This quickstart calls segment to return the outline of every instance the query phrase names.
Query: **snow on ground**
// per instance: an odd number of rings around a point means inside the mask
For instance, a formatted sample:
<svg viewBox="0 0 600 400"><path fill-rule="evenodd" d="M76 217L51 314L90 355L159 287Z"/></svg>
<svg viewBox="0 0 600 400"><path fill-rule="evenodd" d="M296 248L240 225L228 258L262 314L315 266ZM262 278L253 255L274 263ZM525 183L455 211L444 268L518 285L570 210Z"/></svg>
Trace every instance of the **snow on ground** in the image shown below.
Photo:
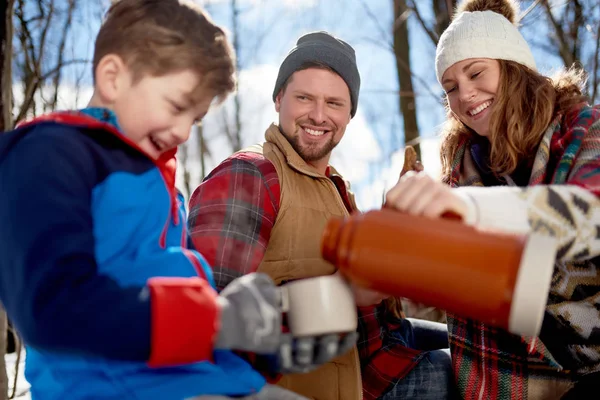
<svg viewBox="0 0 600 400"><path fill-rule="evenodd" d="M19 363L16 396L15 398L19 400L31 400L31 397L29 393L29 389L30 385L25 379L24 374L24 369L25 353L23 350ZM14 380L16 361L17 363L17 356L16 352L11 354L7 354L5 357L7 369L7 373L9 382L9 396L12 392L12 388Z"/></svg>

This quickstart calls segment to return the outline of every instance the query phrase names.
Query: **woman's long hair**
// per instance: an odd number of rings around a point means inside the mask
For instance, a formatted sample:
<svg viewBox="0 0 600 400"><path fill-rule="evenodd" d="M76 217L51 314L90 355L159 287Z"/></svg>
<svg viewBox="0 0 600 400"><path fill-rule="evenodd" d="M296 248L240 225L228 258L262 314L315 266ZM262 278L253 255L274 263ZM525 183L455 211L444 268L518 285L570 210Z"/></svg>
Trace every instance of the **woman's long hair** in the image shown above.
<svg viewBox="0 0 600 400"><path fill-rule="evenodd" d="M511 173L516 169L520 162L534 154L547 128L557 115L562 114L575 105L585 101L585 97L582 93L585 82L585 73L580 69L572 68L561 71L551 78L542 75L516 62L502 60L498 60L500 65L500 82L493 110L490 116L490 133L488 137L490 144L490 169L498 176ZM442 174L444 181L449 182L452 165L459 143L463 138L476 135L474 131L461 122L450 110L447 103L448 118L442 130L441 156Z"/></svg>

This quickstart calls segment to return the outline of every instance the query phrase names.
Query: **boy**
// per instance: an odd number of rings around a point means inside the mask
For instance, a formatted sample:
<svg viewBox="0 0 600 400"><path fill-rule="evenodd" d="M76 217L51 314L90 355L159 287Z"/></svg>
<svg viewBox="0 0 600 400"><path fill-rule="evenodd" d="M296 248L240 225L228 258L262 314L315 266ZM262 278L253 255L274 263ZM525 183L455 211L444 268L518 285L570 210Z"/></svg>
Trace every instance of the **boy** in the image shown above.
<svg viewBox="0 0 600 400"><path fill-rule="evenodd" d="M282 346L281 316L276 289L270 279L260 273L235 281L219 295L214 291L212 273L200 254L187 248L188 239L182 202L174 186L176 146L186 141L193 123L202 119L214 99L223 100L234 87L232 54L223 31L212 23L199 8L182 0L122 0L112 5L96 40L93 65L95 90L88 108L75 112L56 113L33 120L0 137L0 180L3 190L0 202L0 298L28 347L26 376L32 386L32 399L187 399L202 395L243 397L251 395L253 399L298 399L302 398L265 383L263 377L229 349L291 357L289 346Z"/></svg>

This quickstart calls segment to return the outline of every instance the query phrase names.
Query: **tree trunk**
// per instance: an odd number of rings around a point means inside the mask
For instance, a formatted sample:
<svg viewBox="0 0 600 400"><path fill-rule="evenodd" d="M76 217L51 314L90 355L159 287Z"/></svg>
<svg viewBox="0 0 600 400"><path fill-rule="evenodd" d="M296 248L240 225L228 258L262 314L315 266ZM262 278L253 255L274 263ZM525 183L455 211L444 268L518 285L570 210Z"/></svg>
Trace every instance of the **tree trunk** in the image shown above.
<svg viewBox="0 0 600 400"><path fill-rule="evenodd" d="M12 87L11 66L12 44L12 14L13 0L7 0L0 11L0 19L3 23L1 27L0 40L0 50L1 54L0 65L0 128L2 132L6 131L12 128ZM6 371L6 367L5 358L7 342L7 317L4 308L0 305L0 399L4 400L8 398L8 379Z"/></svg>
<svg viewBox="0 0 600 400"><path fill-rule="evenodd" d="M13 124L12 111L12 46L13 28L12 19L14 0L6 0L5 5L0 11L0 19L3 23L1 27L0 40L0 89L1 93L0 100L0 128L2 132L11 129Z"/></svg>
<svg viewBox="0 0 600 400"><path fill-rule="evenodd" d="M432 4L435 17L435 31L438 37L439 38L446 28L449 26L453 12L456 6L457 0L432 0Z"/></svg>
<svg viewBox="0 0 600 400"><path fill-rule="evenodd" d="M208 153L206 146L204 132L203 128L203 124L197 124L198 140L198 152L200 160L200 182L202 182L206 176L206 157Z"/></svg>
<svg viewBox="0 0 600 400"><path fill-rule="evenodd" d="M0 399L4 400L8 398L8 378L6 368L6 364L5 360L7 341L7 317L6 313L2 307L0 307Z"/></svg>
<svg viewBox="0 0 600 400"><path fill-rule="evenodd" d="M241 129L241 104L239 90L239 80L241 68L241 60L240 62L241 51L240 44L239 11L236 0L231 0L232 24L232 43L235 53L237 90L234 94L234 129L232 137L232 145L233 153L242 149Z"/></svg>
<svg viewBox="0 0 600 400"><path fill-rule="evenodd" d="M394 45L394 52L396 60L400 94L399 99L400 107L400 111L403 117L405 145L412 145L415 149L420 160L421 157L419 141L419 131L417 121L415 95L413 90L412 75L410 62L409 35L407 22L408 10L407 5L405 0L394 0L394 27L393 31Z"/></svg>
<svg viewBox="0 0 600 400"><path fill-rule="evenodd" d="M181 163L182 171L183 182L183 186L185 193L185 197L188 202L192 194L191 189L191 175L189 169L189 143L182 143L178 148L178 156Z"/></svg>

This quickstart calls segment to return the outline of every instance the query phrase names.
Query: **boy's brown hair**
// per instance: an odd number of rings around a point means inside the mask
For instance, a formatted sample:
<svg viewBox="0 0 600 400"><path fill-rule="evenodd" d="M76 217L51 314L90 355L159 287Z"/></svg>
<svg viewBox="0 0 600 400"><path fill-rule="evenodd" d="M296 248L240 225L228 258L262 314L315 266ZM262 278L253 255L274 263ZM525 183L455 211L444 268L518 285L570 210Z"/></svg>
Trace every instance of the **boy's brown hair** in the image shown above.
<svg viewBox="0 0 600 400"><path fill-rule="evenodd" d="M96 39L93 63L94 76L99 62L105 55L114 54L122 58L133 74L135 82L146 75L160 76L170 73L191 70L197 73L200 78L200 84L193 91L193 97L198 98L209 93L221 101L235 88L234 65L234 54L228 42L224 31L212 22L210 18L199 6L188 0L116 0L110 7Z"/></svg>

